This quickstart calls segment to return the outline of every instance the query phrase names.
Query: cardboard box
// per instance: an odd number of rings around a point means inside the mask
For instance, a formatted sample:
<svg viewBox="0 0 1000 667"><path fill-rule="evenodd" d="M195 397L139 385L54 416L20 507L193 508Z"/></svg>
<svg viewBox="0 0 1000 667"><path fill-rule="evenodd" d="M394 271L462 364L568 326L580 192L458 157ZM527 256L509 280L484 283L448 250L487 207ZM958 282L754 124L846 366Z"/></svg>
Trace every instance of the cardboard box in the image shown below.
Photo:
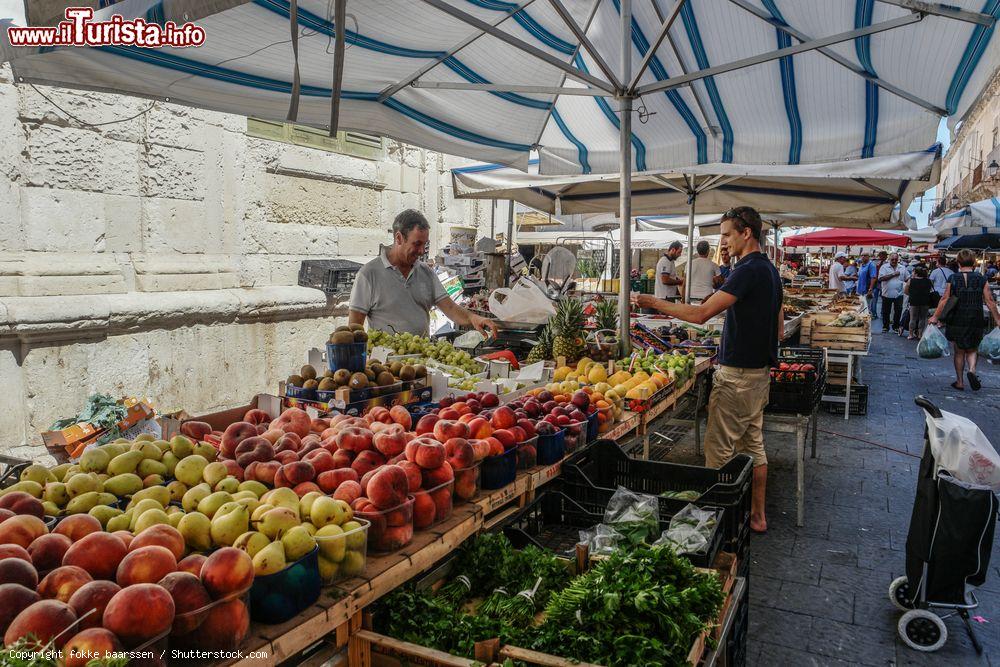
<svg viewBox="0 0 1000 667"><path fill-rule="evenodd" d="M162 432L162 438L167 440L180 433L180 427L183 422L192 420L205 422L211 425L214 430L224 431L230 424L242 420L247 411L254 409L262 409L274 419L279 416L282 408L282 401L280 397L268 394L258 394L252 398L248 404L198 416L193 416L183 410L163 416L159 419Z"/></svg>
<svg viewBox="0 0 1000 667"><path fill-rule="evenodd" d="M53 448L62 448L66 450L76 450L82 445L91 444L105 434L106 430L86 422L80 422L64 429L42 432L41 436L46 447ZM123 432L145 420L153 418L155 414L154 409L147 403L138 399L129 397L122 400L122 404L127 408L127 413L124 419L117 424L118 429Z"/></svg>

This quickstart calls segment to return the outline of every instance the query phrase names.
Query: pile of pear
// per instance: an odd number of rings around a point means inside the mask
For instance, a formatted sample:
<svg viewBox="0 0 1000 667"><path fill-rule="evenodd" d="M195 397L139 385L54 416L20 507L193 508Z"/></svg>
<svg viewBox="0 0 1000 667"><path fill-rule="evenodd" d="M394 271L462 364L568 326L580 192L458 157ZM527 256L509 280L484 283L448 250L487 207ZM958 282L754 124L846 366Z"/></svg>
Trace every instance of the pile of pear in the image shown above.
<svg viewBox="0 0 1000 667"><path fill-rule="evenodd" d="M63 464L50 468L36 464L29 466L21 472L18 482L2 491L0 495L16 491L26 492L40 500L47 516L88 513L99 519L104 526L111 517L123 513L117 507L123 500L150 493L160 498L165 491L171 500L179 500L190 487L183 480L194 480L197 469L197 482L203 481L201 471L216 460L218 452L209 442L194 443L184 436L178 436L169 441L159 440L150 435L141 435L134 441L121 439L86 451L76 464ZM214 469L221 468L229 474L224 464L220 463ZM168 484L165 479L177 478Z"/></svg>
<svg viewBox="0 0 1000 667"><path fill-rule="evenodd" d="M77 464L65 464L50 468L34 464L23 470L17 483L0 492L24 491L41 500L46 515L53 516L87 513L98 519L106 532L128 531L135 535L154 525L167 524L179 530L185 541L188 553L204 553L223 546L234 546L247 552L253 560L256 575L275 574L317 549L321 576L326 583L364 571L368 522L355 520L349 503L313 491L300 498L291 488L270 489L256 480L241 481L230 474L226 463L216 460L218 451L208 442L195 443L181 434L166 442L143 434L134 441L120 440L86 451Z"/></svg>

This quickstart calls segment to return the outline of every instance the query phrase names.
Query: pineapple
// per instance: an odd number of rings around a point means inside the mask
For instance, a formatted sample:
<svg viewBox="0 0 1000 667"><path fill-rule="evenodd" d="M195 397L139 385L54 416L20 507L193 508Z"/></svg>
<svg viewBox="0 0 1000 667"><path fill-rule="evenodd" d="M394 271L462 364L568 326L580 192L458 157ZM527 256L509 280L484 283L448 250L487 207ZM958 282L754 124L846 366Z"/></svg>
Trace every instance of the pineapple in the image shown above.
<svg viewBox="0 0 1000 667"><path fill-rule="evenodd" d="M547 325L540 330L538 344L531 349L527 357L526 363L535 363L539 361L550 359L552 355L553 338L551 328Z"/></svg>
<svg viewBox="0 0 1000 667"><path fill-rule="evenodd" d="M595 312L594 316L597 329L602 332L599 337L595 337L590 347L595 360L605 361L613 357L617 351L618 304L616 300L605 299L595 303Z"/></svg>
<svg viewBox="0 0 1000 667"><path fill-rule="evenodd" d="M554 333L553 346L553 353L555 357L565 357L567 362L574 361L585 352L585 344L583 329L586 318L584 313L582 304L579 300L567 298L560 302L555 313L549 321Z"/></svg>
<svg viewBox="0 0 1000 667"><path fill-rule="evenodd" d="M606 330L617 331L618 325L618 304L615 300L606 299L595 303L595 322L597 330Z"/></svg>

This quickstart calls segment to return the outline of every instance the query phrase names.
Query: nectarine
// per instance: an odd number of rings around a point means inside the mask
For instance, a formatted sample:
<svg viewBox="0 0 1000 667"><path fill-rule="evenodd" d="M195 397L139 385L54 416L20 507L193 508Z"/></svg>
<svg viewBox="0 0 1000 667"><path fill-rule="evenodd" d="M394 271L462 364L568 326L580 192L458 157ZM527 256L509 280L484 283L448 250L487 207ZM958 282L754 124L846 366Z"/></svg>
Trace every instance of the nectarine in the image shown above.
<svg viewBox="0 0 1000 667"><path fill-rule="evenodd" d="M109 581L99 580L89 582L77 589L69 599L68 603L80 621L77 627L81 629L101 626L104 610L111 598L121 590L121 586Z"/></svg>
<svg viewBox="0 0 1000 667"><path fill-rule="evenodd" d="M155 583L139 583L122 589L111 598L104 610L102 625L119 637L127 647L133 647L165 633L172 625L175 614L174 603L169 591Z"/></svg>

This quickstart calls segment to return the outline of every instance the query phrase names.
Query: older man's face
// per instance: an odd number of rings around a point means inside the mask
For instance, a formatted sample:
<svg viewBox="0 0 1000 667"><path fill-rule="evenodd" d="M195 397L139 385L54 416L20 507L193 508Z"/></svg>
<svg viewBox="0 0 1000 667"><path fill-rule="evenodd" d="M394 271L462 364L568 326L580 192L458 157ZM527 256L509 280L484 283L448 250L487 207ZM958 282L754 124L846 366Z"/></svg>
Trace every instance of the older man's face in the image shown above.
<svg viewBox="0 0 1000 667"><path fill-rule="evenodd" d="M870 255L864 253L861 257L861 263L867 263L870 259Z"/></svg>

